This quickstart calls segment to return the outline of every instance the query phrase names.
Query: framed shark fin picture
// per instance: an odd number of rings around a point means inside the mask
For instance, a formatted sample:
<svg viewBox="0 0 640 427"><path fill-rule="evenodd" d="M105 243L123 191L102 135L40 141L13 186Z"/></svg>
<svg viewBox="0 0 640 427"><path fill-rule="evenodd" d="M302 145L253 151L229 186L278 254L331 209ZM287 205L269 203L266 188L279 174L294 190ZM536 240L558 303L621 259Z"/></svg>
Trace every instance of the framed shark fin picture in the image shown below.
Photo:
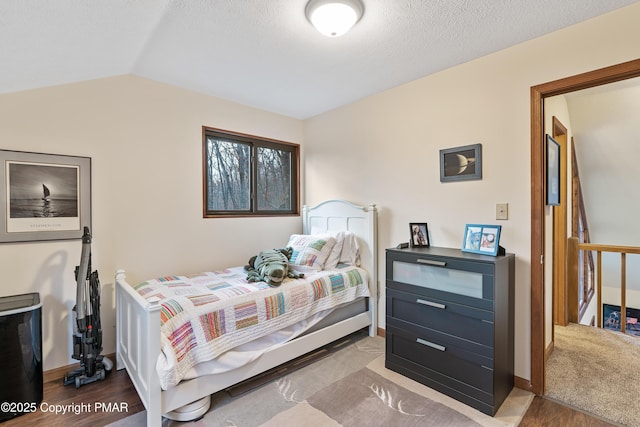
<svg viewBox="0 0 640 427"><path fill-rule="evenodd" d="M84 226L91 227L91 158L62 155L0 150L0 171L2 179L0 181L0 243L51 240L78 239L82 238Z"/></svg>

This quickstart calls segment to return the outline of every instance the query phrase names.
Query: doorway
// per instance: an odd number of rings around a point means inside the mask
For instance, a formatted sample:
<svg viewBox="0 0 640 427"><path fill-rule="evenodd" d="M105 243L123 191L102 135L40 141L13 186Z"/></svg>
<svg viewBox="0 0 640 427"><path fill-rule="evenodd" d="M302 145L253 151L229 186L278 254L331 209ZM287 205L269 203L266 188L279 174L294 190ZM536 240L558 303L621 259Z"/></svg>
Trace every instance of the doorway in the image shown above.
<svg viewBox="0 0 640 427"><path fill-rule="evenodd" d="M542 395L545 389L545 295L544 266L545 262L553 262L551 253L547 259L544 252L545 244L545 219L544 128L544 102L545 98L640 76L640 59L638 59L586 73L538 85L531 88L531 326L531 359L530 388L535 394Z"/></svg>

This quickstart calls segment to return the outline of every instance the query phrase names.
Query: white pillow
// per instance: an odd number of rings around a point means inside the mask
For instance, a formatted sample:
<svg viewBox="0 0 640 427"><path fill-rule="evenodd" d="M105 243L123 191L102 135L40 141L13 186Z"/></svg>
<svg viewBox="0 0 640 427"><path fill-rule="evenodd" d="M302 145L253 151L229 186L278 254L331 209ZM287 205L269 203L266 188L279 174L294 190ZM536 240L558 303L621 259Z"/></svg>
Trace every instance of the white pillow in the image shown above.
<svg viewBox="0 0 640 427"><path fill-rule="evenodd" d="M336 241L324 265L325 270L333 269L337 266L340 261L340 257L342 249L345 236L345 231L338 231L328 230L320 232L314 232L313 228L310 235L320 238L333 237Z"/></svg>
<svg viewBox="0 0 640 427"><path fill-rule="evenodd" d="M336 243L336 239L332 236L328 234L324 235L299 235L295 234L290 237L287 246L292 247L293 252L289 262L293 265L297 265L310 267L319 270L323 270L332 250Z"/></svg>
<svg viewBox="0 0 640 427"><path fill-rule="evenodd" d="M345 264L349 265L360 266L360 253L359 246L356 235L352 232L348 231L344 233L344 237L339 260L339 264Z"/></svg>

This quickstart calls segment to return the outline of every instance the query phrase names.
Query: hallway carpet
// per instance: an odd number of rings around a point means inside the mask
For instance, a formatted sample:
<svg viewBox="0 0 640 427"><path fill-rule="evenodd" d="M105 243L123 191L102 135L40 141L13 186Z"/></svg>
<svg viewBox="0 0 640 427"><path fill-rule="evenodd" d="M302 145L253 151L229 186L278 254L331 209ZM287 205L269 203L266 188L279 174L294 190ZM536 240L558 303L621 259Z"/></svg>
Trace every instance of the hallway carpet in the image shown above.
<svg viewBox="0 0 640 427"><path fill-rule="evenodd" d="M583 325L571 324L565 327L555 326L554 350L549 357L546 367L546 389L545 396L568 404L601 417L632 427L640 427L640 406L637 401L640 394L640 338Z"/></svg>

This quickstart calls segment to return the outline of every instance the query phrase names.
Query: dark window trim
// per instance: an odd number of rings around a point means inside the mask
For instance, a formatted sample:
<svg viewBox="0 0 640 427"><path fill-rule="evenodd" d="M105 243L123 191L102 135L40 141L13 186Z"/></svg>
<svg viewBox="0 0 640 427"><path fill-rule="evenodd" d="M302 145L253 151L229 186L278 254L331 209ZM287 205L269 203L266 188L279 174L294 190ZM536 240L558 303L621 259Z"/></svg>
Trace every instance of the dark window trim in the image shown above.
<svg viewBox="0 0 640 427"><path fill-rule="evenodd" d="M300 216L300 145L294 143L263 137L211 127L202 126L202 149L203 167L202 172L203 218L228 218L251 217L269 217ZM222 138L241 143L251 145L252 159L254 150L258 147L272 148L292 152L291 210L281 211L258 211L256 207L255 194L257 171L257 162L252 160L251 165L251 205L250 210L242 211L236 211L208 210L207 177L207 138L212 136Z"/></svg>

